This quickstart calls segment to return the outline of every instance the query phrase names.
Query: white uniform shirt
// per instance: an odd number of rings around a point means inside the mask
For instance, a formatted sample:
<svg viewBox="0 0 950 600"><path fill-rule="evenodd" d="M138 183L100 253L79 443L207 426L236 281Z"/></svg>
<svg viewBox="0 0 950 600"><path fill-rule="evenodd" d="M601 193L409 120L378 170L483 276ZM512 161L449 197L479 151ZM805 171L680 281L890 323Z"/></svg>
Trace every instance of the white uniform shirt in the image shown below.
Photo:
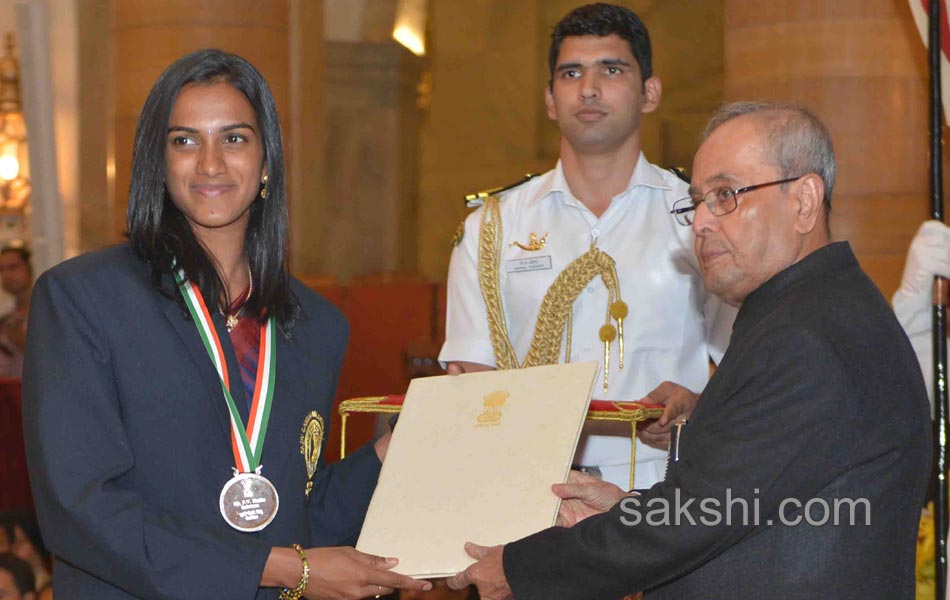
<svg viewBox="0 0 950 600"><path fill-rule="evenodd" d="M893 309L898 320L908 337L919 362L930 401L932 416L934 408L933 353L932 293L929 289L921 293L913 293L902 287L895 294L892 299Z"/></svg>
<svg viewBox="0 0 950 600"><path fill-rule="evenodd" d="M622 296L630 311L624 322L624 370L617 369L618 342L611 343L609 390L603 393L603 345L598 336L608 308L608 291L601 278L597 276L573 303L573 331L570 362L601 362L601 378L594 388L594 399L638 401L666 379L699 393L708 381L710 356L718 363L726 347L736 311L704 291L690 228L678 225L669 213L675 200L687 196L687 185L671 173L649 163L641 153L627 189L612 199L610 206L599 219L572 195L559 162L555 169L502 195L499 204L503 234L500 275L501 289L510 338L519 360L523 361L530 346L540 305L553 280L576 258L588 251L592 243L615 259ZM453 250L448 275L446 337L439 361L468 361L496 366L477 267L480 222L484 207L467 217L461 243ZM574 464L600 467L605 479L625 488L629 487L630 429L619 429L618 435L588 435L581 438ZM637 442L636 488L647 488L663 478L667 453ZM516 241L527 245L532 232L540 239L547 234L545 248L530 252L512 244ZM562 343L561 361L565 360L566 343Z"/></svg>

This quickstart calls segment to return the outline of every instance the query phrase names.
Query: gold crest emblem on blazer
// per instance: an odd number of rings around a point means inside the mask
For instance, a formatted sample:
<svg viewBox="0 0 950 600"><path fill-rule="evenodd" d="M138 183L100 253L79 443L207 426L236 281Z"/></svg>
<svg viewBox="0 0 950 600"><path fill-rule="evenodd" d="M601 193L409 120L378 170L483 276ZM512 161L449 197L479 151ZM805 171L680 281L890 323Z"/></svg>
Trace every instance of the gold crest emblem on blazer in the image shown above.
<svg viewBox="0 0 950 600"><path fill-rule="evenodd" d="M305 489L305 493L308 497L313 485L312 478L317 469L318 462L322 449L322 444L325 430L324 421L321 415L316 411L311 411L306 417L303 422L300 443L300 451L304 458L306 466L308 480Z"/></svg>

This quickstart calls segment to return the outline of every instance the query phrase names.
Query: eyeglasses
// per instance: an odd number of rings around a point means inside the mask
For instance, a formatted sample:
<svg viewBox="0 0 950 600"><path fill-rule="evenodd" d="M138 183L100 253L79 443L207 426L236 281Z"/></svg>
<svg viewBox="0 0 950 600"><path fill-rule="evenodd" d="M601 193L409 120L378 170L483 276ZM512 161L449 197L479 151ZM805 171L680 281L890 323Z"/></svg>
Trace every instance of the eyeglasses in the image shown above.
<svg viewBox="0 0 950 600"><path fill-rule="evenodd" d="M680 225L691 226L695 217L695 211L701 203L705 203L710 212L716 217L720 217L735 211L738 205L738 195L771 186L789 183L797 180L804 176L798 176L735 189L723 186L713 188L701 196L691 196L678 200L673 204L673 208L670 212Z"/></svg>

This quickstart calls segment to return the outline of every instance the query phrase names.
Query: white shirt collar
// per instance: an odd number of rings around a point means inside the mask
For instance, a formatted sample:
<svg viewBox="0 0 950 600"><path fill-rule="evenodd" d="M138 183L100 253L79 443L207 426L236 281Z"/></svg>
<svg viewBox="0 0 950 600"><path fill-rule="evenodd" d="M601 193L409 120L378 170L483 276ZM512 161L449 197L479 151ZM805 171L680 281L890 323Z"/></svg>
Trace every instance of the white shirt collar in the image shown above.
<svg viewBox="0 0 950 600"><path fill-rule="evenodd" d="M626 195L639 186L665 190L672 189L660 173L658 168L648 162L641 151L627 187L619 196ZM556 192L560 194L562 202L568 205L577 205L581 203L573 196L565 177L561 160L558 160L551 177L546 184L539 189L539 193L535 197L535 202L545 198L550 194Z"/></svg>

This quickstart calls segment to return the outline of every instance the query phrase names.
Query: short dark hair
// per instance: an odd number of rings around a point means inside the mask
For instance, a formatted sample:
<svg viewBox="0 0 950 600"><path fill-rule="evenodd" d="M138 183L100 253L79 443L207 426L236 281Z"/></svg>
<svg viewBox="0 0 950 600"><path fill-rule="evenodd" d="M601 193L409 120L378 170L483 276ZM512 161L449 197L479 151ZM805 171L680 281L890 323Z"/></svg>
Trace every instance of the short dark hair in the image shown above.
<svg viewBox="0 0 950 600"><path fill-rule="evenodd" d="M549 86L553 84L554 73L556 68L561 44L566 37L587 36L605 37L611 35L616 35L627 41L633 55L638 63L643 82L653 75L651 43L647 29L639 17L632 11L624 7L605 3L593 3L576 8L560 20L553 29L548 59L550 76Z"/></svg>
<svg viewBox="0 0 950 600"><path fill-rule="evenodd" d="M6 571L10 573L19 592L22 595L35 592L35 577L31 567L26 561L11 553L3 551L0 555L0 571Z"/></svg>
<svg viewBox="0 0 950 600"><path fill-rule="evenodd" d="M228 83L245 96L253 109L260 127L267 176L266 198L256 197L251 206L245 241L245 250L251 270L253 292L245 305L244 313L261 318L265 314L274 317L284 333L288 332L299 312L299 305L290 288L287 265L288 215L285 185L281 130L275 100L261 73L242 57L213 49L204 49L189 54L177 60L163 72L148 94L138 122L134 143L128 206L128 235L135 252L150 265L154 283L163 294L176 299L186 315L188 310L170 275L173 267L183 269L187 278L198 286L204 298L218 302L224 295L225 287L211 258L193 233L186 218L171 200L164 183L166 136L171 113L181 89L190 84Z"/></svg>
<svg viewBox="0 0 950 600"><path fill-rule="evenodd" d="M4 245L0 250L0 255L8 253L14 253L20 256L21 260L25 263L29 271L32 273L32 266L30 261L32 253L27 244L21 240L12 240Z"/></svg>
<svg viewBox="0 0 950 600"><path fill-rule="evenodd" d="M810 173L818 174L824 184L823 204L826 215L830 215L833 191L836 177L836 161L831 136L824 124L808 109L798 104L782 102L734 102L722 106L712 115L701 137L704 142L715 130L731 120L745 116L753 116L763 129L767 147L766 151L769 159L778 169L781 177L797 177Z"/></svg>

